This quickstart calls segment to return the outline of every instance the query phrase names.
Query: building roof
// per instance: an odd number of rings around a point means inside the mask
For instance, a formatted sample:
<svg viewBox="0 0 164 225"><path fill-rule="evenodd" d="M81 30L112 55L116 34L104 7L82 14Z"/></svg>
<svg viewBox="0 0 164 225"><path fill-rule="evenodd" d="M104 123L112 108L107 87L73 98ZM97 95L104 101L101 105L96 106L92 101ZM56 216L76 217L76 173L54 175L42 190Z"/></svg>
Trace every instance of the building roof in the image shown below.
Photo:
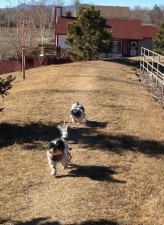
<svg viewBox="0 0 164 225"><path fill-rule="evenodd" d="M158 27L151 25L142 25L141 30L142 28L143 38L155 38L157 34L158 30Z"/></svg>
<svg viewBox="0 0 164 225"><path fill-rule="evenodd" d="M111 19L107 20L107 25L110 25L112 28L112 34L114 39L135 39L139 40L143 39L143 36L141 30L141 21L137 20L128 20L114 19Z"/></svg>
<svg viewBox="0 0 164 225"><path fill-rule="evenodd" d="M80 4L80 8L89 8L93 6L95 11L100 11L101 16L102 16L106 18L129 18L130 14L129 7L117 6L108 6L94 5Z"/></svg>
<svg viewBox="0 0 164 225"><path fill-rule="evenodd" d="M156 27L152 25L146 26L147 25L142 25L140 20L120 19L107 19L107 25L111 27L112 34L114 39L118 39L135 40L141 40L144 38L153 38L156 36L157 32L157 27ZM70 23L74 22L76 18L69 17L71 18L63 17L59 17L57 21L56 27L55 30L55 34L62 35L66 35L67 33L67 27L68 23Z"/></svg>
<svg viewBox="0 0 164 225"><path fill-rule="evenodd" d="M130 20L124 19L108 19L106 24L112 27L111 31L112 29L113 38L116 39L136 40L141 40L144 38L153 38L156 36L157 32L157 27L153 26L154 25L145 26L142 25L140 20L128 19Z"/></svg>

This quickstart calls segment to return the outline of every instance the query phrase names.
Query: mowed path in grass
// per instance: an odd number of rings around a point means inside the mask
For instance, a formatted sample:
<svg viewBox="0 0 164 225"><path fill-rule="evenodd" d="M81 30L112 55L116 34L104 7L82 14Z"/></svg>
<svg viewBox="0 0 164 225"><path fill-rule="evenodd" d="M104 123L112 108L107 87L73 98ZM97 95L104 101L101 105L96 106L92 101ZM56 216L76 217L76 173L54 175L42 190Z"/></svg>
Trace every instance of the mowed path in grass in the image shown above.
<svg viewBox="0 0 164 225"><path fill-rule="evenodd" d="M151 98L149 94L140 84L131 66L117 63L113 61L93 61L89 62L79 62L62 65L54 65L33 69L26 71L26 80L22 80L20 72L13 74L17 77L8 96L2 100L2 104L5 109L5 113L1 114L0 135L0 170L1 174L0 195L0 224L17 224L87 225L91 224L100 225L137 225L141 224L148 225L160 225L164 224L163 211L163 193L164 181L163 176L164 164L163 160L164 142L164 112L160 105ZM46 155L46 149L49 141L59 135L55 125L64 120L70 122L70 111L71 103L78 101L86 107L86 122L80 125L70 124L69 133L69 143L72 148L72 161L69 169L63 171L59 165L57 178L51 177Z"/></svg>

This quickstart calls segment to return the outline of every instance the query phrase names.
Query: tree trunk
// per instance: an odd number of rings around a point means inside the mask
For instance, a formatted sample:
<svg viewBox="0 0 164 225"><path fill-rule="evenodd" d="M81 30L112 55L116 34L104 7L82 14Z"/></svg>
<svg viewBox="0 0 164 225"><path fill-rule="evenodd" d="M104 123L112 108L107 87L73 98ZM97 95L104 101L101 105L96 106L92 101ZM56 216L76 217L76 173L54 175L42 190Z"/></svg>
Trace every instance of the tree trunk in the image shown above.
<svg viewBox="0 0 164 225"><path fill-rule="evenodd" d="M26 49L22 48L22 71L23 79L25 79L25 50Z"/></svg>

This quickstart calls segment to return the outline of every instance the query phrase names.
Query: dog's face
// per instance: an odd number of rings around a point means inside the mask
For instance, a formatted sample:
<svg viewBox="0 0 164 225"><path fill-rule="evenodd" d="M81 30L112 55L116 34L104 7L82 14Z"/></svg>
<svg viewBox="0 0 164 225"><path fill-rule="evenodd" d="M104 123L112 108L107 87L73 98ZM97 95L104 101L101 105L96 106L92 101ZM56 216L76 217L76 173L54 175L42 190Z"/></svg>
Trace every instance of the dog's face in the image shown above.
<svg viewBox="0 0 164 225"><path fill-rule="evenodd" d="M56 139L54 140L49 143L48 150L50 154L54 155L63 154L64 153L65 145L63 140L59 139Z"/></svg>
<svg viewBox="0 0 164 225"><path fill-rule="evenodd" d="M77 118L81 117L83 112L82 110L78 108L74 108L71 112L72 115Z"/></svg>

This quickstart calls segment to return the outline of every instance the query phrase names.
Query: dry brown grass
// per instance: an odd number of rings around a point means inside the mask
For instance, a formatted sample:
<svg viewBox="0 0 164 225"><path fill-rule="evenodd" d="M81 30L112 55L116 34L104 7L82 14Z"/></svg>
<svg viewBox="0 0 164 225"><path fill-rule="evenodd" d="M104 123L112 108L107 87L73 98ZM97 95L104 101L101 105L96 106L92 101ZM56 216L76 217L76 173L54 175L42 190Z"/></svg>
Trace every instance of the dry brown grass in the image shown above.
<svg viewBox="0 0 164 225"><path fill-rule="evenodd" d="M20 73L15 73L16 79L9 95L1 101L6 113L1 115L0 132L0 158L1 184L0 197L1 201L0 216L0 224L33 225L39 224L56 225L117 225L164 225L163 211L164 207L163 195L164 181L163 176L164 164L163 160L164 140L164 112L158 103L153 100L148 93L139 83L132 68L137 64L131 60L129 65L127 61L110 60L112 61L78 62L69 64L31 69L26 72L27 79L23 81ZM56 178L51 176L46 156L46 148L49 140L58 136L56 124L64 120L70 121L69 112L71 104L78 99L86 108L87 122L78 126L70 124L69 141L73 156L71 168L63 171L58 166L58 174Z"/></svg>

